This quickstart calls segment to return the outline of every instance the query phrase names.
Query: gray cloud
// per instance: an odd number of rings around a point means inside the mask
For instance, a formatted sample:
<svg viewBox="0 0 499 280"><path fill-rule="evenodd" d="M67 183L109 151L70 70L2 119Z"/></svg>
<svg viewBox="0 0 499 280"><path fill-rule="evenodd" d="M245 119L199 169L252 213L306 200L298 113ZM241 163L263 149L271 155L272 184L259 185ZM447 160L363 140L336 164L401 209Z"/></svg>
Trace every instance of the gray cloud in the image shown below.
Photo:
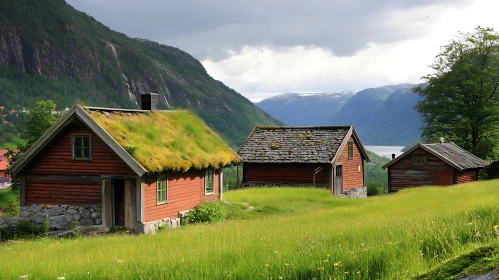
<svg viewBox="0 0 499 280"><path fill-rule="evenodd" d="M227 49L238 50L245 45L258 46L269 46L275 49L302 45L306 46L311 45L330 49L338 56L349 56L366 47L369 42L386 43L425 36L428 26L434 19L433 14L422 14L416 18L407 18L407 24L390 23L385 20L386 13L393 10L402 10L440 4L447 2L455 6L457 1L447 0L358 0L341 1L339 0L325 1L279 0L253 1L235 0L186 1L122 0L67 0L67 2L79 10L85 12L113 29L124 33L132 37L139 37L178 47L190 53L199 59L207 58L218 59L225 57ZM421 22L425 20L426 24L409 24L413 22Z"/></svg>

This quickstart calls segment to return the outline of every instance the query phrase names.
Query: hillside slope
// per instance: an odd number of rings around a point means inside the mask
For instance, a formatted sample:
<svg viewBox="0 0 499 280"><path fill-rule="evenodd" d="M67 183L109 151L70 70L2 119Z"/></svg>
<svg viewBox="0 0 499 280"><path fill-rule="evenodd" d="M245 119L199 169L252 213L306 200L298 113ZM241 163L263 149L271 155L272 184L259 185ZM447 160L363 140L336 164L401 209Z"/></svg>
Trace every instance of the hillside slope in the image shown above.
<svg viewBox="0 0 499 280"><path fill-rule="evenodd" d="M496 200L499 195L499 179L447 187L426 187L403 190L395 194L364 199L347 199L335 197L326 189L301 188L249 188L225 193L224 198L233 204L221 206L230 208L233 220L211 224L190 225L186 227L160 231L155 235L123 235L67 239L22 239L0 245L0 270L4 279L18 279L22 274L34 279L54 279L62 275L67 279L294 279L407 279L417 277L446 262L488 244L496 247L499 222L499 205ZM425 279L454 279L437 271ZM483 256L490 260L499 260L497 252ZM466 270L459 276L466 276L477 271ZM249 205L255 207L255 211L245 211ZM481 256L474 254L473 261Z"/></svg>
<svg viewBox="0 0 499 280"><path fill-rule="evenodd" d="M111 30L91 17L74 9L63 0L42 0L38 1L20 0L0 1L0 93L0 104L9 108L32 107L37 100L53 99L61 109L78 101L91 105L136 108L141 92L155 92L161 94L161 108L188 108L194 111L209 125L219 132L234 145L240 145L256 124L266 125L283 124L255 106L244 97L208 75L201 63L188 54L176 48L141 39L132 39L123 34Z"/></svg>
<svg viewBox="0 0 499 280"><path fill-rule="evenodd" d="M331 117L336 115L342 107L355 93L351 91L344 91L346 92L332 93L286 93L265 99L255 104L273 116L280 120L284 120L287 125L295 126L318 125L326 125L330 124Z"/></svg>
<svg viewBox="0 0 499 280"><path fill-rule="evenodd" d="M406 145L420 139L420 133L419 129L422 124L420 116L418 112L414 110L414 106L423 98L419 96L410 89L406 88L402 88L397 90L389 96L367 122L359 126L359 132L364 136L363 140L372 145L387 145L384 143L390 143L390 145Z"/></svg>

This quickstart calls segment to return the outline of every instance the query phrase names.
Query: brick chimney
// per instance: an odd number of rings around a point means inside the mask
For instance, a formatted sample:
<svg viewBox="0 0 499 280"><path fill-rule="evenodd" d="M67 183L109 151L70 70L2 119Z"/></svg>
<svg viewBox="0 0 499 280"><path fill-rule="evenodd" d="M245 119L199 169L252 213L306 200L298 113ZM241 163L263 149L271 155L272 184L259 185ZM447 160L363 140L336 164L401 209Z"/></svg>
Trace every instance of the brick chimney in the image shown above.
<svg viewBox="0 0 499 280"><path fill-rule="evenodd" d="M141 110L158 110L159 102L159 94L153 93L144 93L142 94L141 95Z"/></svg>

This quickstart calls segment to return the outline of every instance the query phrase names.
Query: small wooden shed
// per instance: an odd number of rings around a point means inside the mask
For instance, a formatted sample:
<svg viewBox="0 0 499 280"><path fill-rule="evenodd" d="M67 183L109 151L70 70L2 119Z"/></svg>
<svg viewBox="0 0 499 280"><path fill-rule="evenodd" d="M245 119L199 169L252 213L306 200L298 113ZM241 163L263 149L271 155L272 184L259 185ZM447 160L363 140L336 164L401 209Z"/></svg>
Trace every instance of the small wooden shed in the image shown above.
<svg viewBox="0 0 499 280"><path fill-rule="evenodd" d="M143 102L143 106L153 110L136 110L74 106L31 147L12 167L11 172L20 178L21 188L21 211L24 217L32 217L35 221L38 215L50 214L50 227L58 228L73 223L80 225L100 225L104 228L123 226L139 232L151 232L169 222L176 223L180 214L199 205L202 201L219 199L222 195L223 177L222 167L240 162L240 158L224 141L195 115L188 111L154 110L152 106Z"/></svg>
<svg viewBox="0 0 499 280"><path fill-rule="evenodd" d="M467 151L452 143L424 144L419 143L398 157L384 165L383 168L388 168L388 188L389 192L394 192L405 188L429 185L445 186L450 185L470 182L478 180L478 174L479 170L487 165L485 161Z"/></svg>
<svg viewBox="0 0 499 280"><path fill-rule="evenodd" d="M243 184L250 186L255 185L311 185L327 187L336 195L342 195L346 191L364 187L364 161L369 161L368 155L353 126L329 126L301 127L281 126L279 127L256 127L238 152L243 161Z"/></svg>

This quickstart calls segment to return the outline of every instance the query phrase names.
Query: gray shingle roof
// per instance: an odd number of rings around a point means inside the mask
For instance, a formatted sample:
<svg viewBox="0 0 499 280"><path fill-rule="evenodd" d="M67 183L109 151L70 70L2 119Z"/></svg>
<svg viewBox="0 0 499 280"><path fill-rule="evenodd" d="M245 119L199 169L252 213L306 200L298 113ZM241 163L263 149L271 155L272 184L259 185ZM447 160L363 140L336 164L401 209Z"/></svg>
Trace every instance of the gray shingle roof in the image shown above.
<svg viewBox="0 0 499 280"><path fill-rule="evenodd" d="M460 171L468 169L481 168L487 166L487 163L483 160L456 145L452 143L440 143L438 144L418 144L396 158L384 165L383 168L386 168L399 160L409 154L416 149L420 147L439 158Z"/></svg>
<svg viewBox="0 0 499 280"><path fill-rule="evenodd" d="M330 163L352 126L319 126L317 127L256 127L241 148L238 153L244 162L257 163Z"/></svg>
<svg viewBox="0 0 499 280"><path fill-rule="evenodd" d="M467 151L454 144L450 143L442 143L440 144L421 144L425 147L430 150L433 154L437 155L437 154L446 159L450 163L454 163L455 167L459 166L461 170L476 168L481 168L487 165L485 161L481 159Z"/></svg>

